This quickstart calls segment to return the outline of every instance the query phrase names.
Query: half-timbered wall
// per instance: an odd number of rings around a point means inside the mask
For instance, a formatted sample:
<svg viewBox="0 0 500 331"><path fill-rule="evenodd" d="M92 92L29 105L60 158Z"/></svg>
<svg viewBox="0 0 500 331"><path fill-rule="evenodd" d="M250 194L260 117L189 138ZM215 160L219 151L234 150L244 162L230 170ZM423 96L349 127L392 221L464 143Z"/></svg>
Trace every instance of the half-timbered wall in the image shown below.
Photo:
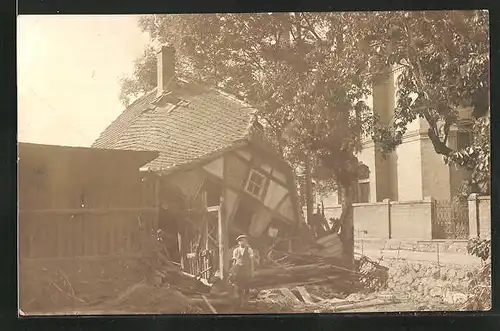
<svg viewBox="0 0 500 331"><path fill-rule="evenodd" d="M280 166L276 165L276 161L265 158L247 148L242 148L232 153L226 154L228 183L236 186L246 191L246 194L258 199L267 209L267 214L272 214L273 211L290 223L296 223L296 216L291 198L291 192L290 188L294 185L292 179L286 176ZM258 196L254 194L256 192L251 183L249 186L249 181L252 175L252 171L266 178L263 189ZM252 223L258 222L258 217ZM261 220L266 223L267 219Z"/></svg>
<svg viewBox="0 0 500 331"><path fill-rule="evenodd" d="M200 165L194 169L174 173L166 177L168 184L178 188L185 198L187 207L201 211L208 207L207 202L208 187L212 185L219 186L221 190L222 203L218 222L218 233L220 264L219 269L224 275L229 265L228 246L232 246L237 235L244 233L256 238L266 234L272 220L280 222L286 228L296 225L297 217L293 202L293 181L276 159L271 158L267 159L255 150L248 148L242 148L235 151L226 153L220 157ZM182 235L181 246L184 255L188 254L193 255L193 241L197 243L199 234ZM213 202L209 206L216 206ZM205 199L200 198L204 195Z"/></svg>

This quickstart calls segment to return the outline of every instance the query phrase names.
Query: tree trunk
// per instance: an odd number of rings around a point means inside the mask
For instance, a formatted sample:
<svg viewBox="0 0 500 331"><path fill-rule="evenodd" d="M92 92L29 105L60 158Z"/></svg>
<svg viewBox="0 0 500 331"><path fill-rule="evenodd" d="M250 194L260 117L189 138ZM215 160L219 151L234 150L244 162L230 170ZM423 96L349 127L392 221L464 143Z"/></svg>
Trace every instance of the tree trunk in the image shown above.
<svg viewBox="0 0 500 331"><path fill-rule="evenodd" d="M349 266L353 267L354 261L354 235L353 212L353 205L355 193L355 185L351 184L350 186L341 186L342 194L342 212L340 218L340 222L342 229L340 234L340 238L342 242L343 248L343 252L345 260Z"/></svg>
<svg viewBox="0 0 500 331"><path fill-rule="evenodd" d="M307 213L306 220L309 225L312 224L312 219L314 211L313 201L312 182L311 168L310 159L309 155L305 155L305 187L306 193L305 191L306 199L306 207Z"/></svg>

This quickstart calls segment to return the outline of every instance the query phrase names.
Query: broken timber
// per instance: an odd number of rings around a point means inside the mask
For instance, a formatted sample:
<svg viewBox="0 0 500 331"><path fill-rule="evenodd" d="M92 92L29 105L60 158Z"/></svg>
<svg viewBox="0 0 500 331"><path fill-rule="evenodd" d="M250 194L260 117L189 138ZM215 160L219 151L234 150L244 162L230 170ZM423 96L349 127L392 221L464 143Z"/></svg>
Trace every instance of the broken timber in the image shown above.
<svg viewBox="0 0 500 331"><path fill-rule="evenodd" d="M306 303L312 303L314 302L311 296L305 288L306 287L300 286L296 288L297 289L299 293Z"/></svg>
<svg viewBox="0 0 500 331"><path fill-rule="evenodd" d="M279 289L283 295L291 301L295 303L300 303L300 301L289 288L281 288Z"/></svg>

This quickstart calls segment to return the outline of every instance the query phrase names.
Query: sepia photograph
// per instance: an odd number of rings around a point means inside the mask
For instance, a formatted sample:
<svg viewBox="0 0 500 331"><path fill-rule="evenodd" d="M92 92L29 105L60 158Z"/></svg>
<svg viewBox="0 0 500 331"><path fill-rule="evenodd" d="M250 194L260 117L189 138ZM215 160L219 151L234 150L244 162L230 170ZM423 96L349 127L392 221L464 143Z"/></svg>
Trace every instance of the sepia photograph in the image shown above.
<svg viewBox="0 0 500 331"><path fill-rule="evenodd" d="M101 15L19 15L17 21L18 161L18 316L66 315L203 314L214 315L453 311L487 311L491 309L490 47L489 15L487 10L286 12L191 14Z"/></svg>

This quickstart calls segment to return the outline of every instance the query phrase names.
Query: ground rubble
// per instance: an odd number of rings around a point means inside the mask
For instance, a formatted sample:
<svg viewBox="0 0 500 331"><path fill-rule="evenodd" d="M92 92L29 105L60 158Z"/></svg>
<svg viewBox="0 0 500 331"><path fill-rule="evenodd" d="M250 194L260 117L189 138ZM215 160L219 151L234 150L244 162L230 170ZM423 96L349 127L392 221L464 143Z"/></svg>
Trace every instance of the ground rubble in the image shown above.
<svg viewBox="0 0 500 331"><path fill-rule="evenodd" d="M237 308L238 300L234 286L218 277L207 280L184 272L179 264L171 261L159 252L151 259L142 259L149 262L142 266L142 273L147 276L139 282L135 281L119 292L100 301L78 306L68 311L58 310L58 314L96 315L107 314L258 314L281 313L323 313L456 310L442 298L413 296L407 291L390 288L389 269L363 255L355 254L354 266L350 266L340 259L322 253L328 244L309 247L294 253L275 251L268 255L252 281L249 301L245 307Z"/></svg>
<svg viewBox="0 0 500 331"><path fill-rule="evenodd" d="M385 286L387 281L387 268L361 255L356 258L354 268L348 266L342 260L319 254L321 246L295 253L281 252L273 252L266 261L265 266L257 270L251 285L252 291L247 306L237 310L237 296L234 286L215 277L208 281L182 271L180 266L159 254L153 267L150 268L148 277L140 282L132 285L113 299L87 307L89 311L117 312L122 314L131 313L185 314L281 313L305 312L304 313L344 311L358 307L378 305L394 302L394 297L380 295L376 296L368 294Z"/></svg>

